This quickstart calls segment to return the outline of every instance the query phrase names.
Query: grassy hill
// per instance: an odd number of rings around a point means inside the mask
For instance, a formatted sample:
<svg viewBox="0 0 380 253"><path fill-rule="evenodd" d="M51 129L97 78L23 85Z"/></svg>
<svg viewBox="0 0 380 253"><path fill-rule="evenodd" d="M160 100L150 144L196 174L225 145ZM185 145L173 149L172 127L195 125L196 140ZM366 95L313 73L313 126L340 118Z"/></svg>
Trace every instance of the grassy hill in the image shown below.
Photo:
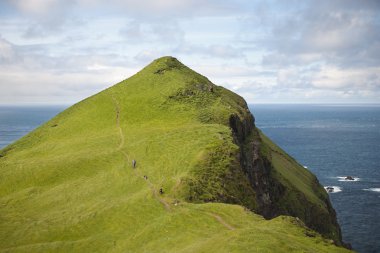
<svg viewBox="0 0 380 253"><path fill-rule="evenodd" d="M155 61L134 76L74 105L26 136L0 151L0 252L347 252L344 248L335 246L332 239L339 241L332 231L337 229L335 225L322 236L304 225L307 219L296 214L299 209L304 211L303 206L298 200L301 195L315 207L328 212L328 196L315 181L315 177L305 170L255 128L250 133L242 128L231 129L231 114L243 122L250 121L250 114L243 99L231 92L213 84L206 78L196 73L171 57L163 57ZM249 153L260 156L257 164L272 164L273 170L260 176L270 176L282 191L272 196L271 206L261 201L270 188L254 187L256 171L240 165ZM276 214L282 213L300 217L278 216L265 209L276 208ZM274 219L266 220L256 212ZM136 168L132 168L132 160L136 160ZM248 136L241 136L242 131Z"/></svg>

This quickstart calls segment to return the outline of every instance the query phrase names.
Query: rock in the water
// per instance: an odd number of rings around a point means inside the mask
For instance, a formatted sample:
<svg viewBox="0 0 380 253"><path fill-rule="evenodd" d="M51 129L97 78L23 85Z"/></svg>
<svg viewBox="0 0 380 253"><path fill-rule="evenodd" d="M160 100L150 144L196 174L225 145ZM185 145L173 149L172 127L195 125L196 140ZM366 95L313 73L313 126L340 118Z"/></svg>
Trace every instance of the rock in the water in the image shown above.
<svg viewBox="0 0 380 253"><path fill-rule="evenodd" d="M347 176L346 175L345 180L350 180L351 181L356 180L351 176Z"/></svg>

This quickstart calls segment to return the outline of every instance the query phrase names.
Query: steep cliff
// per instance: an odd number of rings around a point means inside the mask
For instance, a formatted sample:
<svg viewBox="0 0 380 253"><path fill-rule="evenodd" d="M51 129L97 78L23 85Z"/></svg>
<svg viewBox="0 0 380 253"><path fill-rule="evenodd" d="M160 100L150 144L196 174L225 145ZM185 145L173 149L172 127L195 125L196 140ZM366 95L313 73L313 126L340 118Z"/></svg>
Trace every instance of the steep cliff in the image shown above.
<svg viewBox="0 0 380 253"><path fill-rule="evenodd" d="M299 218L309 227L325 236L334 240L337 245L342 245L340 228L334 210L331 205L328 195L315 176L267 138L254 124L255 119L250 112L244 99L233 93L217 86L212 88L214 99L211 103L219 99L228 108L234 108L216 120L210 118L207 122L216 122L228 125L231 130L234 143L239 147L234 152L232 161L226 165L226 169L221 171L212 167L222 167L214 161L223 161L227 157L231 157L231 149L227 155L225 148L220 148L216 154L208 155L208 159L199 164L201 169L197 172L196 183L190 181L189 200L204 201L212 201L241 204L261 215L267 219L271 219L280 215L288 215ZM213 180L217 181L213 184L209 184ZM208 107L202 102L202 107ZM220 186L216 182L221 182Z"/></svg>
<svg viewBox="0 0 380 253"><path fill-rule="evenodd" d="M19 140L0 151L0 252L309 252L349 252L340 245L339 227L327 196L314 176L293 160L255 128L253 117L242 97L212 83L205 77L193 71L172 57L164 57L154 61L135 75L74 105Z"/></svg>
<svg viewBox="0 0 380 253"><path fill-rule="evenodd" d="M317 231L328 238L332 238L339 246L342 242L340 228L337 220L335 211L332 207L327 193L319 183L318 179L310 172L299 164L271 141L258 129L254 125L253 117L249 115L248 118L241 119L235 115L231 115L230 123L234 133L237 137L235 142L239 145L241 152L241 157L240 161L241 167L247 176L251 186L255 192L256 207L254 210L268 219L281 215L288 215L300 218L309 227Z"/></svg>

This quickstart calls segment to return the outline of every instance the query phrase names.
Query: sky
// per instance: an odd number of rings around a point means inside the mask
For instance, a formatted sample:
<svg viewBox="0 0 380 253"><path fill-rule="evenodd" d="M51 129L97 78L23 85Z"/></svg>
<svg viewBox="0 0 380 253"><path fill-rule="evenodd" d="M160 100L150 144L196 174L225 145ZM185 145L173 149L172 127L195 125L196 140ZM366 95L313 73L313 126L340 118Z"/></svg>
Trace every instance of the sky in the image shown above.
<svg viewBox="0 0 380 253"><path fill-rule="evenodd" d="M285 1L223 0L57 0L0 0L0 105L11 104L19 105L62 104L69 105L77 102L131 76L158 57L172 55L194 70L206 76L214 83L232 90L245 98L248 103L380 103L380 0L289 0Z"/></svg>

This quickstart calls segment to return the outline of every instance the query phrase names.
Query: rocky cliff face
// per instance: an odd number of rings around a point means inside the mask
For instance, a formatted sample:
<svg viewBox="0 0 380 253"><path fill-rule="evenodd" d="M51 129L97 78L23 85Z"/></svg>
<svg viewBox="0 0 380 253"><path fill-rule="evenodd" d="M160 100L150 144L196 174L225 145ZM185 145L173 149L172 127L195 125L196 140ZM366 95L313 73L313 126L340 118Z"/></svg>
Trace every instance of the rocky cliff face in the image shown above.
<svg viewBox="0 0 380 253"><path fill-rule="evenodd" d="M318 181L316 177L301 166L292 158L274 144L255 127L254 118L245 104L246 109L246 113L240 115L236 114L232 114L229 120L229 124L233 132L235 143L240 147L240 165L248 179L255 194L256 205L254 211L262 215L267 219L271 219L280 215L288 215L300 218L308 227L333 240L338 245L342 244L341 232L337 220L335 211L332 207L328 196ZM302 188L295 183L289 180L290 176L286 176L284 171L279 168L284 163L297 168L289 169L289 173L298 173L297 170L302 174L306 174L308 181L308 185L318 198L317 201L309 198Z"/></svg>

